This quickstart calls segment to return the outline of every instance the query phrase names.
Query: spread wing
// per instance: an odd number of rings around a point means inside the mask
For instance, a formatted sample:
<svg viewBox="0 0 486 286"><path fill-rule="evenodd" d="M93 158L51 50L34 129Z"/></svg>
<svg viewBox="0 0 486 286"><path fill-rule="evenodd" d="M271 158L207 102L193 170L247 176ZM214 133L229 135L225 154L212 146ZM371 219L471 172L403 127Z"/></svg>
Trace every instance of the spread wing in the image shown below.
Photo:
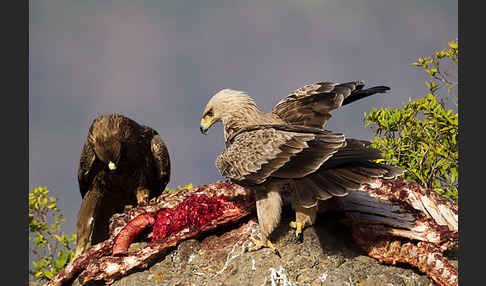
<svg viewBox="0 0 486 286"><path fill-rule="evenodd" d="M286 178L301 178L315 171L340 148L345 145L344 135L302 126L290 128L276 125L270 128L260 128L238 134L227 148L216 160L216 165L221 174L225 177L246 184L261 184L269 177Z"/></svg>
<svg viewBox="0 0 486 286"><path fill-rule="evenodd" d="M342 106L371 95L378 93L383 93L391 88L384 86L379 86L363 90L364 82L359 81L345 83L323 82L307 85L294 91L289 95L281 100L274 108L271 112L290 124L308 126L319 128L323 128L327 120L331 118L331 114L329 112Z"/></svg>
<svg viewBox="0 0 486 286"><path fill-rule="evenodd" d="M88 191L91 185L92 181L98 170L98 164L95 163L96 159L96 156L92 146L87 140L84 144L82 152L80 158L78 170L78 181L82 198L83 198Z"/></svg>
<svg viewBox="0 0 486 286"><path fill-rule="evenodd" d="M162 140L159 135L154 135L151 141L151 149L155 164L156 171L156 175L157 175L161 185L160 188L162 190L165 188L169 181L170 177L170 159L169 154L167 148L165 144Z"/></svg>

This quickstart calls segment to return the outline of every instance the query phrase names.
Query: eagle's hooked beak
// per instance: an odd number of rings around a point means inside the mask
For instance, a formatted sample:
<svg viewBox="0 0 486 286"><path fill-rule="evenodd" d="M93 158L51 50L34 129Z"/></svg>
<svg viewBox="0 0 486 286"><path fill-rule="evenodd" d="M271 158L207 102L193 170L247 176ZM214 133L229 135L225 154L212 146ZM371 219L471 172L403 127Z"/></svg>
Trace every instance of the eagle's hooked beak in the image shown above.
<svg viewBox="0 0 486 286"><path fill-rule="evenodd" d="M108 166L109 169L112 170L116 170L116 166L115 163L114 163L111 161L109 161Z"/></svg>
<svg viewBox="0 0 486 286"><path fill-rule="evenodd" d="M214 122L211 119L207 120L203 118L202 120L201 118L200 129L201 133L204 135L206 135L208 129L212 126Z"/></svg>

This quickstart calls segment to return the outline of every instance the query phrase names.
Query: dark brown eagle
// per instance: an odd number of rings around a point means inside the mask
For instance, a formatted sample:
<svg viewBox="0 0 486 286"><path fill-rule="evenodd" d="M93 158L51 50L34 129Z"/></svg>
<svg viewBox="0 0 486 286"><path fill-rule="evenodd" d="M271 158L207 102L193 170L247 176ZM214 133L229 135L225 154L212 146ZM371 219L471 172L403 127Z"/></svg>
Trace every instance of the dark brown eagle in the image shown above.
<svg viewBox="0 0 486 286"><path fill-rule="evenodd" d="M322 82L305 86L293 92L278 103L270 113L264 113L258 109L253 100L244 92L227 89L220 91L210 99L204 110L200 128L204 134L215 122L223 121L226 150L216 158L216 166L223 176L237 183L253 188L256 195L257 214L263 240L253 239L256 245L253 249L267 246L277 251L268 238L280 220L282 198L280 194L283 184L290 185L294 194L293 206L296 212L296 221L290 224L297 229L296 234L301 237L302 228L315 222L318 200L326 200L335 196L345 196L349 190L356 190L364 183L369 183L378 177L391 178L403 173L402 169L372 162L381 157L379 150L370 148L368 142L346 138L343 134L322 129L331 116L329 112L341 106L374 94L386 92L389 88L383 85L363 90L364 83L360 81L344 83Z"/></svg>
<svg viewBox="0 0 486 286"><path fill-rule="evenodd" d="M125 205L132 205L149 202L148 200L161 194L168 183L170 178L170 160L168 150L156 130L139 124L130 118L117 114L99 116L92 123L80 157L78 173L78 179L82 202L78 213L76 229L77 237L77 247L75 256L81 254L91 237L91 245L108 239L108 226L110 217L115 213L122 212Z"/></svg>

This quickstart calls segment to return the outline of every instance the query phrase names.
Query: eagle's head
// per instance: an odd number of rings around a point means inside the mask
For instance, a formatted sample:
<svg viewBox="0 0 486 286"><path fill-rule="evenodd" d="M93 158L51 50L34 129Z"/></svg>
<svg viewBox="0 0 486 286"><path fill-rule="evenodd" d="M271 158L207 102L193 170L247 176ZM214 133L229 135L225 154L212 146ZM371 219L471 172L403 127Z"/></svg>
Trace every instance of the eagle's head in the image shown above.
<svg viewBox="0 0 486 286"><path fill-rule="evenodd" d="M94 150L99 160L106 164L111 171L116 170L118 164L120 160L121 150L121 143L117 140L107 140L102 142L96 141L94 144Z"/></svg>
<svg viewBox="0 0 486 286"><path fill-rule="evenodd" d="M116 170L118 166L122 152L122 142L125 142L130 136L132 134L130 120L118 114L113 114L109 115L104 115L99 117L94 120L90 129L88 137L88 140L93 148L97 158L101 161L112 171Z"/></svg>
<svg viewBox="0 0 486 286"><path fill-rule="evenodd" d="M201 133L206 134L207 130L213 125L218 122L223 122L226 128L228 124L236 118L242 117L242 115L247 114L251 111L256 110L257 108L254 102L245 92L228 89L223 89L214 95L208 102L203 112L203 113L200 125L200 129Z"/></svg>

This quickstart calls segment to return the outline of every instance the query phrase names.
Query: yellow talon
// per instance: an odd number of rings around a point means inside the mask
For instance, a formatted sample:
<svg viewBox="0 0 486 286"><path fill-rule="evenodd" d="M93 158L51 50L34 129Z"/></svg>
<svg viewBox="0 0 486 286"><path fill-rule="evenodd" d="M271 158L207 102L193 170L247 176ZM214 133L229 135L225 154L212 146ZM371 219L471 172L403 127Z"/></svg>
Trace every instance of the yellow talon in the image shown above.
<svg viewBox="0 0 486 286"><path fill-rule="evenodd" d="M266 242L263 242L262 240L252 237L250 237L250 238L255 245L253 247L249 247L248 250L251 251L255 251L260 249L266 247L270 248L277 256L281 257L279 252L278 250L270 240L266 240Z"/></svg>
<svg viewBox="0 0 486 286"><path fill-rule="evenodd" d="M296 229L296 235L299 236L302 232L304 225L303 223L291 221L289 225L291 225L289 226Z"/></svg>
<svg viewBox="0 0 486 286"><path fill-rule="evenodd" d="M271 250L275 252L276 250L277 252L277 248L272 244L270 240L267 240L266 245L267 243L267 245Z"/></svg>
<svg viewBox="0 0 486 286"><path fill-rule="evenodd" d="M263 242L260 240L256 238L252 237L250 237L250 239L255 245L251 247L248 248L249 251L255 251L264 247L265 246Z"/></svg>
<svg viewBox="0 0 486 286"><path fill-rule="evenodd" d="M295 234L296 232L296 236L299 242L303 240L302 232L304 225L304 223L299 222L295 222L293 221L289 223L290 227L291 227L296 229Z"/></svg>
<svg viewBox="0 0 486 286"><path fill-rule="evenodd" d="M136 195L137 201L137 205L142 205L146 204L149 200L149 195L150 191L148 189L144 188L139 188L138 190L137 188Z"/></svg>

